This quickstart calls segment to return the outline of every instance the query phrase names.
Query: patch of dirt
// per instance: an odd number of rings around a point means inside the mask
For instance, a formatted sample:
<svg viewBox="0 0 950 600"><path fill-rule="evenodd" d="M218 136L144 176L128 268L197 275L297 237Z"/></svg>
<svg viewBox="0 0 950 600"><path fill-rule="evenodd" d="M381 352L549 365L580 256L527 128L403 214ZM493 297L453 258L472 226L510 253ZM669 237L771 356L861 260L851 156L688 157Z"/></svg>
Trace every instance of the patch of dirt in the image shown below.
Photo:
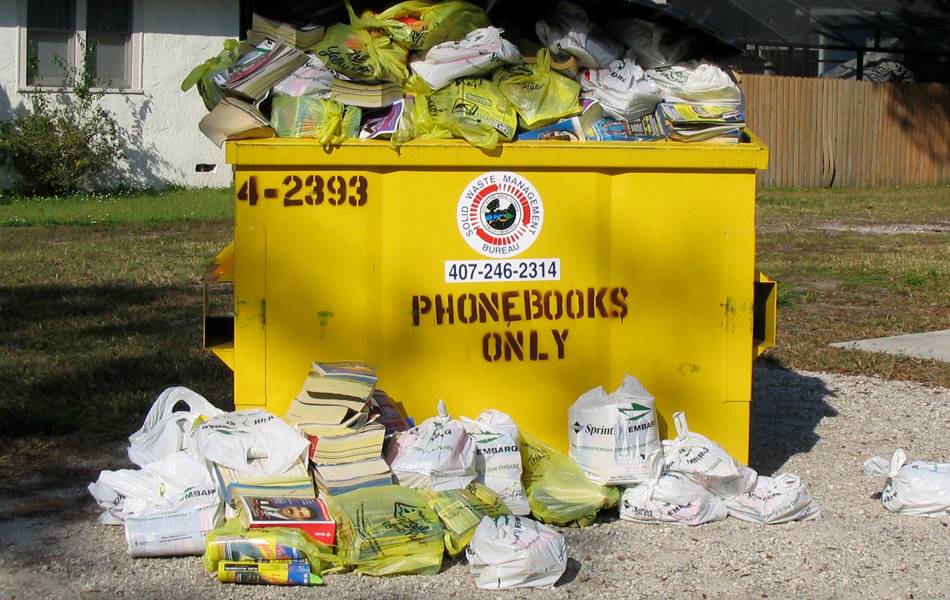
<svg viewBox="0 0 950 600"><path fill-rule="evenodd" d="M921 224L896 223L888 224L858 223L845 223L833 221L819 224L784 223L780 224L761 224L756 227L757 233L779 233L792 231L805 232L827 231L876 235L921 234L938 234L950 232L950 222L941 221Z"/></svg>
<svg viewBox="0 0 950 600"><path fill-rule="evenodd" d="M841 287L841 282L833 279L813 279L804 282L804 285L810 288L818 290L834 290Z"/></svg>
<svg viewBox="0 0 950 600"><path fill-rule="evenodd" d="M878 235L913 234L940 233L950 232L950 223L939 222L937 223L915 224L885 224L879 225L831 223L820 225L810 228L811 230L832 231L873 234Z"/></svg>

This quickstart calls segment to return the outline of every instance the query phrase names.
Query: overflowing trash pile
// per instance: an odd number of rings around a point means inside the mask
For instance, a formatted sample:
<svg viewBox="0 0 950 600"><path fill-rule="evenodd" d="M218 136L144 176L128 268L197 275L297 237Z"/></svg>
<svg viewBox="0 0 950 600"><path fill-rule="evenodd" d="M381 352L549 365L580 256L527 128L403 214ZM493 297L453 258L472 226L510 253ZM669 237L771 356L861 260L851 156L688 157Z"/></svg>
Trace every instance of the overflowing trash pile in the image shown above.
<svg viewBox="0 0 950 600"><path fill-rule="evenodd" d="M684 141L739 142L745 123L743 97L733 74L703 59L686 34L680 35L646 19L599 16L599 23L580 6L561 0L527 27L502 15L498 24L483 7L461 0L430 2L408 0L378 12L364 11L359 15L347 2L348 22L310 24L301 28L255 15L245 41L228 40L220 53L194 69L182 84L182 90L197 89L209 111L198 126L218 146L228 139L271 137L311 138L324 146L350 139L389 139L395 147L416 139L461 138L478 147L493 148L500 142L536 140L595 141Z"/></svg>
<svg viewBox="0 0 950 600"><path fill-rule="evenodd" d="M569 455L556 450L522 428L503 412L491 409L474 418L453 418L440 400L436 415L415 426L399 404L378 388L374 368L360 363L314 363L301 391L282 418L259 409L225 413L188 388L169 388L156 399L140 430L130 436L129 457L139 470L104 471L88 489L103 510L100 522L124 526L128 552L133 557L203 555L203 565L222 582L315 586L328 574L351 571L368 575L437 574L445 557L466 559L477 588L550 587L564 574L569 549L557 527L585 527L595 522L601 512L617 508L621 519L638 523L699 525L728 517L767 524L819 518L821 511L798 476L764 477L737 461L712 440L689 430L684 413L674 413L675 438L660 440L654 397L631 375L611 394L600 387L582 394L566 416L570 439ZM319 476L328 466L340 472L329 480Z"/></svg>

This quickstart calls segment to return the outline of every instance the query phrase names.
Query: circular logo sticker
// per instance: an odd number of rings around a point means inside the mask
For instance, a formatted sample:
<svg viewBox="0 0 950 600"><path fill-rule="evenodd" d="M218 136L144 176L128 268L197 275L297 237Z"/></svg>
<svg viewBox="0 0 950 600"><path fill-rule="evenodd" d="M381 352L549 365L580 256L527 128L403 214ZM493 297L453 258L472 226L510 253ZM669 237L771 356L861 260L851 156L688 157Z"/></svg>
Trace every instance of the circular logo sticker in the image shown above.
<svg viewBox="0 0 950 600"><path fill-rule="evenodd" d="M457 211L457 221L460 232L468 244L480 254L491 257L508 257L516 255L530 247L537 237L543 224L543 205L540 196L535 188L528 180L513 172L496 171L483 174L475 178L463 191L459 199Z"/></svg>

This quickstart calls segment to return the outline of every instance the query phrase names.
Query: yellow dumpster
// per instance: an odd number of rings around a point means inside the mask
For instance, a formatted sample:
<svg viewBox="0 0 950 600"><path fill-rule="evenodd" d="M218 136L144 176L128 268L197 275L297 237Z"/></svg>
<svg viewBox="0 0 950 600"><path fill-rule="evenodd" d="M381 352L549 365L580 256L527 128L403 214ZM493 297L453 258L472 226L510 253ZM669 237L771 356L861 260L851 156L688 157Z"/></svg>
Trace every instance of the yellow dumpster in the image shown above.
<svg viewBox="0 0 950 600"><path fill-rule="evenodd" d="M237 408L262 407L281 415L300 388L312 361L360 360L377 366L381 387L405 405L417 422L433 414L438 399L445 399L452 414L475 417L486 408L503 409L524 428L566 450L568 406L593 386L617 387L625 373L637 376L656 397L662 435L671 431L671 413L686 410L692 428L718 440L740 460L748 460L752 359L774 341L775 283L755 271L755 172L767 166L767 148L754 138L742 144L516 142L486 153L457 140L415 142L395 151L384 142L352 142L327 150L309 140L277 139L228 142L226 157L234 167L236 213L233 247L217 259L234 283L233 326L216 322L207 345L233 368Z"/></svg>

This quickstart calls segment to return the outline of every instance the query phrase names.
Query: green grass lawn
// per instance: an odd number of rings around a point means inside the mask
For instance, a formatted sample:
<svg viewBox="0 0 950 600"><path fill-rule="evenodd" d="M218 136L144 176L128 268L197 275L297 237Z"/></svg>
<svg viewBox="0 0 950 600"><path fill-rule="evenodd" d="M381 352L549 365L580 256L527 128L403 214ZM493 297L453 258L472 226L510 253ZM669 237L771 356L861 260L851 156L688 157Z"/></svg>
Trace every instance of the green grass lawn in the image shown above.
<svg viewBox="0 0 950 600"><path fill-rule="evenodd" d="M201 347L202 317L200 276L206 263L232 238L233 209L229 190L183 190L157 194L19 201L0 204L0 412L1 434L73 433L121 438L136 430L156 394L169 385L187 385L224 408L231 403L231 372ZM950 327L950 187L830 191L771 191L761 193L758 202L758 268L780 280L779 344L766 358L796 368L880 375L950 386L950 364L827 348L829 342ZM881 225L917 226L927 231L915 233L862 233L846 227Z"/></svg>
<svg viewBox="0 0 950 600"><path fill-rule="evenodd" d="M836 223L850 225L879 224L913 224L942 223L945 230L950 227L950 185L927 187L834 189L820 190L771 190L759 192L757 203L757 218L760 224L772 227L790 228Z"/></svg>
<svg viewBox="0 0 950 600"><path fill-rule="evenodd" d="M150 193L133 193L121 195L87 195L64 198L6 198L0 195L0 227L22 226L149 224L188 221L214 221L229 220L233 218L233 206L230 189L183 189Z"/></svg>
<svg viewBox="0 0 950 600"><path fill-rule="evenodd" d="M758 268L780 281L779 298L778 343L767 358L797 368L874 375L950 386L950 365L941 362L830 348L829 343L950 328L950 186L843 190L776 191L760 192L757 204L758 239L757 248Z"/></svg>
<svg viewBox="0 0 950 600"><path fill-rule="evenodd" d="M202 319L200 277L206 264L232 237L233 223L230 190L183 190L159 194L45 200L18 200L0 206L0 421L3 432L12 434L81 432L122 438L137 428L156 394L169 385L187 385L221 406L230 405L232 380L229 369L201 349Z"/></svg>

